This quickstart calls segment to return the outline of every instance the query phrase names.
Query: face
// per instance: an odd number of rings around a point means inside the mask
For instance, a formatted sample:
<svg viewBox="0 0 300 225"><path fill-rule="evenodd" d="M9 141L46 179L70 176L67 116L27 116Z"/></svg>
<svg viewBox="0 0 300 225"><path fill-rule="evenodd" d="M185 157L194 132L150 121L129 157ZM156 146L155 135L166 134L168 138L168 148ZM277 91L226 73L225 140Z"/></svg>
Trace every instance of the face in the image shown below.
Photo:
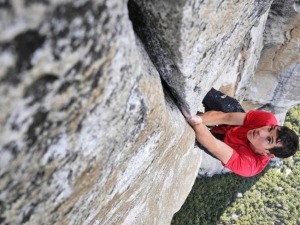
<svg viewBox="0 0 300 225"><path fill-rule="evenodd" d="M270 149L274 147L278 147L282 146L280 142L276 141L277 137L277 132L279 128L278 126L265 126L260 128L249 130L247 133L247 138L250 144L250 146L256 154L274 157L274 155L270 153L268 149Z"/></svg>

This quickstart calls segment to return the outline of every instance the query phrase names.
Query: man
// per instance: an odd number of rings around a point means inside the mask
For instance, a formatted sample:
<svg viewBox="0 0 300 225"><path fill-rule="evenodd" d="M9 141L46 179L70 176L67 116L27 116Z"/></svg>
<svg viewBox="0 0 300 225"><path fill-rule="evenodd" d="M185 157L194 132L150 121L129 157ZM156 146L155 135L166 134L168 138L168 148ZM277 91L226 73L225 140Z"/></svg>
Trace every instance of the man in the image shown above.
<svg viewBox="0 0 300 225"><path fill-rule="evenodd" d="M200 114L191 116L184 112L187 121L195 131L197 141L207 149L212 154L221 161L224 166L236 174L247 177L256 175L262 171L267 165L270 159L274 157L285 158L295 154L299 147L299 138L295 132L284 126L278 126L278 123L274 115L268 112L259 110L252 110L247 113L241 112L232 112L226 113L219 111L210 111ZM214 135L224 135L223 141L217 139ZM206 126L216 126L209 130Z"/></svg>

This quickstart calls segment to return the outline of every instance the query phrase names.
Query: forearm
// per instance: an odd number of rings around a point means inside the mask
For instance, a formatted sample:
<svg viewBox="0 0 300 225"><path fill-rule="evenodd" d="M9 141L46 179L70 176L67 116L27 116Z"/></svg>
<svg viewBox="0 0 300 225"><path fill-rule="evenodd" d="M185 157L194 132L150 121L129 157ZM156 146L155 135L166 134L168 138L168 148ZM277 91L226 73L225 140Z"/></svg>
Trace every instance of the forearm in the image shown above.
<svg viewBox="0 0 300 225"><path fill-rule="evenodd" d="M226 113L219 111L209 111L202 114L199 114L199 115L202 119L202 123L205 125L209 126L222 125L220 124L235 125L243 125L243 121L245 117L246 114L244 113L236 112L230 113Z"/></svg>
<svg viewBox="0 0 300 225"><path fill-rule="evenodd" d="M217 125L224 124L224 123L226 119L226 114L224 112L218 111L209 111L202 114L199 114L199 115L202 119L202 123L205 125L209 126L213 126Z"/></svg>
<svg viewBox="0 0 300 225"><path fill-rule="evenodd" d="M214 137L205 125L201 124L197 124L192 126L193 130L194 129L197 141L202 144L205 148L225 164L227 163L233 153L233 149L226 144L220 141Z"/></svg>
<svg viewBox="0 0 300 225"><path fill-rule="evenodd" d="M206 126L202 124L199 124L191 127L194 129L196 138L198 142L202 145L212 153L215 154L214 149L217 149L217 142L216 144L217 139L214 137Z"/></svg>

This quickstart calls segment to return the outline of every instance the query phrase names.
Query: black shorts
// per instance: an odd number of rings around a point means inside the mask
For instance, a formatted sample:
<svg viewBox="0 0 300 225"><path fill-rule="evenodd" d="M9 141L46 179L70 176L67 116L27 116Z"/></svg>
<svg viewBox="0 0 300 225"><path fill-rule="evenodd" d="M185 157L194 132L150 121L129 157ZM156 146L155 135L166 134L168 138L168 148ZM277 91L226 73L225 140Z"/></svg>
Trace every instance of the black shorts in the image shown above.
<svg viewBox="0 0 300 225"><path fill-rule="evenodd" d="M203 105L205 109L205 112L215 110L215 111L230 112L245 112L244 110L238 101L232 97L228 96L221 92L212 88L211 89L208 93L207 93L202 102ZM196 140L195 145L202 149L208 154L215 158L217 158L213 155L203 146ZM224 135L222 134L213 134L217 139L223 141L224 139ZM197 114L199 113L201 112L197 112Z"/></svg>

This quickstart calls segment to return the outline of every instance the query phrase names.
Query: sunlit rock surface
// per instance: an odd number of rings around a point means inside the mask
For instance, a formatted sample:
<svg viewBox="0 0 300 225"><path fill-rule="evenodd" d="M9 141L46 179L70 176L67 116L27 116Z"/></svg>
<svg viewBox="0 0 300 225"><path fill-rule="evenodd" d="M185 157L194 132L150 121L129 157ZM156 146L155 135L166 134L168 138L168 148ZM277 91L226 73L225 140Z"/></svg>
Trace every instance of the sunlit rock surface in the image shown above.
<svg viewBox="0 0 300 225"><path fill-rule="evenodd" d="M194 147L194 134L180 113L182 107L193 113L203 110L201 99L212 86L243 100L258 63L263 41L263 33L271 1L237 1L233 3L222 1L142 1L68 0L24 1L2 1L0 12L0 64L0 125L0 224L134 224L169 225L174 213L179 210L192 187L198 172L208 175L224 172L219 162L214 162L201 150Z"/></svg>
<svg viewBox="0 0 300 225"><path fill-rule="evenodd" d="M282 123L288 109L300 103L300 26L300 13L295 10L295 1L291 0L283 1L275 0L272 4L264 33L264 47L258 67L254 78L246 95L245 102L245 107L256 108L260 108L274 112Z"/></svg>

